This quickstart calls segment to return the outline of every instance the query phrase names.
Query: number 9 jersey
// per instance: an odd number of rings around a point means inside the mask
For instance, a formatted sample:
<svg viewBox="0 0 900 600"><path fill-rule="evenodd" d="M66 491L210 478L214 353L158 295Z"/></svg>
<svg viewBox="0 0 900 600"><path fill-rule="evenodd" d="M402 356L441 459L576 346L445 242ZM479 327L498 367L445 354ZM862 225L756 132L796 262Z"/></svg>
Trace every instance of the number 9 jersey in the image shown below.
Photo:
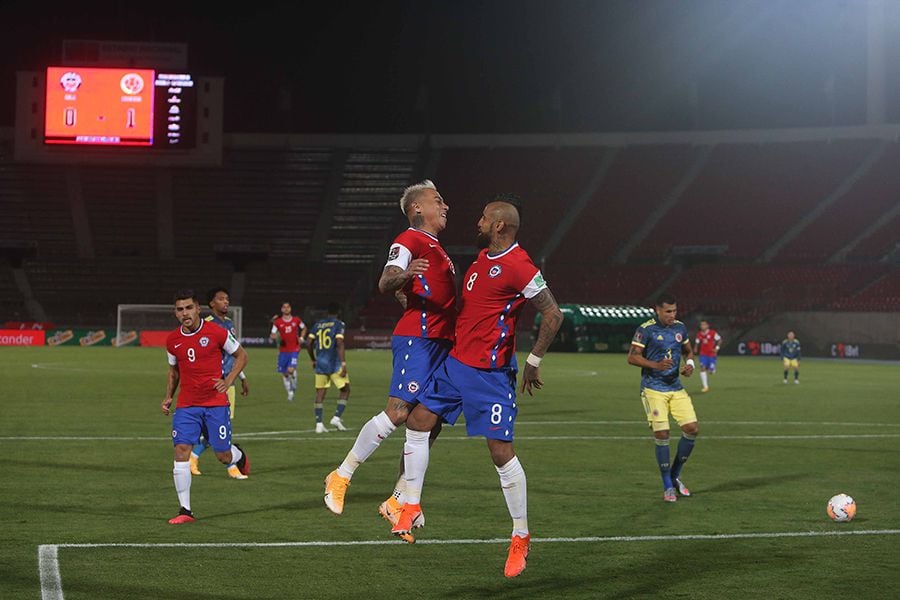
<svg viewBox="0 0 900 600"><path fill-rule="evenodd" d="M222 379L222 353L234 354L240 346L236 339L222 327L204 320L196 331L186 334L180 326L168 336L166 344L168 364L178 368L180 377L176 408L182 408L192 406L228 406L227 394L215 391L215 381Z"/></svg>

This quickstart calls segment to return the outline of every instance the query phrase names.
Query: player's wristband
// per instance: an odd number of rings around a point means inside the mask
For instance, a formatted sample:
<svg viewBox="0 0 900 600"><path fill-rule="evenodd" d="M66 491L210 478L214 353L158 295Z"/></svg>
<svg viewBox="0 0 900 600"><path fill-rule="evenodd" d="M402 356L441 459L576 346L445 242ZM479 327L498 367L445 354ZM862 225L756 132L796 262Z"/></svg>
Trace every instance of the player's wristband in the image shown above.
<svg viewBox="0 0 900 600"><path fill-rule="evenodd" d="M246 380L246 375L245 375L242 370L240 373L239 371L239 378L242 380Z"/></svg>
<svg viewBox="0 0 900 600"><path fill-rule="evenodd" d="M543 357L539 357L531 353L530 352L526 359L526 363L536 368L539 367Z"/></svg>
<svg viewBox="0 0 900 600"><path fill-rule="evenodd" d="M695 364L693 359L689 359L686 361L686 365L692 367L692 368L695 367Z"/></svg>

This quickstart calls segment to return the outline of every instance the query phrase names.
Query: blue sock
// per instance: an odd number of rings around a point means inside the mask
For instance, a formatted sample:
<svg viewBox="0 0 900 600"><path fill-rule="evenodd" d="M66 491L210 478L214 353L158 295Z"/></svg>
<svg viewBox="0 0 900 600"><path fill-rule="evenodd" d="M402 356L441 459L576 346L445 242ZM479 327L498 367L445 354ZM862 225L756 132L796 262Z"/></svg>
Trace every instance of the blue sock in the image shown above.
<svg viewBox="0 0 900 600"><path fill-rule="evenodd" d="M316 407L315 407L314 411L316 423L322 423L323 412L323 408L320 406Z"/></svg>
<svg viewBox="0 0 900 600"><path fill-rule="evenodd" d="M674 487L670 471L670 460L669 443L668 439L665 440L655 439L655 450L656 456L663 482L664 489L668 489Z"/></svg>
<svg viewBox="0 0 900 600"><path fill-rule="evenodd" d="M201 442L193 447L192 453L199 457L209 446L209 442L205 439L201 439Z"/></svg>
<svg viewBox="0 0 900 600"><path fill-rule="evenodd" d="M346 407L346 400L339 399L336 406L335 416L341 417Z"/></svg>
<svg viewBox="0 0 900 600"><path fill-rule="evenodd" d="M671 476L672 480L679 478L684 464L690 455L694 447L696 436L693 436L683 433L677 447L676 457L671 469Z"/></svg>

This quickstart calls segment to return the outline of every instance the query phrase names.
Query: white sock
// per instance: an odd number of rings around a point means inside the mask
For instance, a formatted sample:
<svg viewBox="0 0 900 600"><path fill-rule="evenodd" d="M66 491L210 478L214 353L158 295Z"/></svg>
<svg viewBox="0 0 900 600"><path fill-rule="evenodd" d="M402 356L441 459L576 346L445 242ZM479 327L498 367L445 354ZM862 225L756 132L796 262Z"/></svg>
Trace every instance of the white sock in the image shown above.
<svg viewBox="0 0 900 600"><path fill-rule="evenodd" d="M700 377L702 384L704 388L708 387L708 376L707 372L703 371L700 372Z"/></svg>
<svg viewBox="0 0 900 600"><path fill-rule="evenodd" d="M421 500L421 492L423 487L425 474L427 470L429 459L429 431L417 431L406 428L406 441L404 445L404 478L406 485L404 493L404 502L411 504L419 504Z"/></svg>
<svg viewBox="0 0 900 600"><path fill-rule="evenodd" d="M291 392L292 390L290 378L286 377L283 377L283 383L284 387L287 392Z"/></svg>
<svg viewBox="0 0 900 600"><path fill-rule="evenodd" d="M351 450L341 465L337 469L340 476L350 478L361 463L365 462L370 455L378 448L383 440L390 436L396 428L383 410L382 412L371 418L361 429Z"/></svg>
<svg viewBox="0 0 900 600"><path fill-rule="evenodd" d="M180 506L188 510L191 510L190 498L191 474L188 461L179 462L175 460L173 472L175 487Z"/></svg>
<svg viewBox="0 0 900 600"><path fill-rule="evenodd" d="M290 381L291 391L295 391L297 387L297 375L296 371L290 375Z"/></svg>
<svg viewBox="0 0 900 600"><path fill-rule="evenodd" d="M394 491L392 495L399 503L403 504L405 500L406 481L403 475L401 475L396 482Z"/></svg>
<svg viewBox="0 0 900 600"><path fill-rule="evenodd" d="M243 452L234 445L232 445L231 448L232 460L229 466L235 465L243 456Z"/></svg>
<svg viewBox="0 0 900 600"><path fill-rule="evenodd" d="M527 488L525 472L516 456L506 464L501 467L495 467L500 477L501 486L513 523L512 535L524 536L528 535L527 512Z"/></svg>

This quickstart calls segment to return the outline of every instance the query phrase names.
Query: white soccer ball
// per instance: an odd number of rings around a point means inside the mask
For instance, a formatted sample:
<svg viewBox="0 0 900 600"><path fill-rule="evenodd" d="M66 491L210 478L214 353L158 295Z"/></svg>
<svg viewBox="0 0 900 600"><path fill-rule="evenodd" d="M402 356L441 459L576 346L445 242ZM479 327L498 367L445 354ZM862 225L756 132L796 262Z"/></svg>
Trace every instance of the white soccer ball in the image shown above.
<svg viewBox="0 0 900 600"><path fill-rule="evenodd" d="M826 512L831 519L836 522L846 522L852 520L856 513L857 507L853 498L846 494L841 493L832 497L828 502Z"/></svg>

